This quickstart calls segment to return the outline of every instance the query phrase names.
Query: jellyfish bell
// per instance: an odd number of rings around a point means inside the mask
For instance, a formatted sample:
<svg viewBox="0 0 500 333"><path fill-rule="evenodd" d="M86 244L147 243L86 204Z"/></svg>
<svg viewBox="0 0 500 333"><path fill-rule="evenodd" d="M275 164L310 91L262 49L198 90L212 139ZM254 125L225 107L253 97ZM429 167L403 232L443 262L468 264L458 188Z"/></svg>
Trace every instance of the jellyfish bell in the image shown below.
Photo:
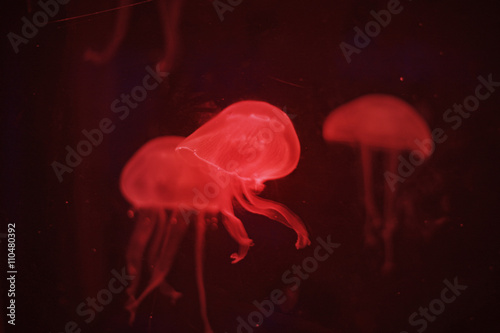
<svg viewBox="0 0 500 333"><path fill-rule="evenodd" d="M393 259L392 236L397 223L394 205L394 188L389 188L389 183L386 184L384 202L384 217L380 214L374 199L372 172L373 167L372 156L374 151L380 151L388 155L386 174L397 174L397 166L398 156L405 151L412 151L412 154L419 155L420 164L432 154L434 147L421 143L432 142L431 132L426 122L413 107L404 101L394 96L381 94L370 94L358 98L339 107L330 113L324 122L323 131L323 138L329 142L340 142L360 147L363 173L364 197L366 211L365 234L365 242L369 245L373 245L377 242L374 233L380 230L384 245L384 263L381 270L388 272L392 269Z"/></svg>
<svg viewBox="0 0 500 333"><path fill-rule="evenodd" d="M208 164L214 167L236 175L241 178L250 180L255 179L269 180L281 178L292 172L297 166L300 155L300 144L292 123L285 113L276 107L262 101L243 101L232 104L193 133L177 147L177 151L185 158L190 161L201 159Z"/></svg>
<svg viewBox="0 0 500 333"><path fill-rule="evenodd" d="M139 149L124 167L120 180L120 188L123 195L132 206L137 209L175 209L182 205L193 209L193 194L192 189L211 180L207 175L199 171L199 167L194 164L187 164L175 154L175 147L185 138L177 136L167 136L151 140ZM205 209L212 212L216 212L217 206L217 200L206 203ZM223 200L222 195L218 199Z"/></svg>
<svg viewBox="0 0 500 333"><path fill-rule="evenodd" d="M432 152L431 148L419 146L415 141L423 141L432 137L426 122L411 105L401 99L390 95L378 94L369 94L342 105L329 114L324 123L323 134L324 139L329 142L341 142L365 146L376 149L387 150L393 149L398 151L411 150L421 150L426 159Z"/></svg>
<svg viewBox="0 0 500 333"><path fill-rule="evenodd" d="M298 235L296 248L302 248L310 244L307 231L300 218L286 207L278 203L258 197L256 194L263 190L265 181L281 178L291 173L297 166L300 155L300 144L292 123L286 114L276 107L265 102L252 100L234 103L225 109L189 136L177 146L176 150L189 164L203 163L217 179L226 179L225 183L231 185L232 193L239 203L247 210L254 213L263 215L280 222L293 229Z"/></svg>

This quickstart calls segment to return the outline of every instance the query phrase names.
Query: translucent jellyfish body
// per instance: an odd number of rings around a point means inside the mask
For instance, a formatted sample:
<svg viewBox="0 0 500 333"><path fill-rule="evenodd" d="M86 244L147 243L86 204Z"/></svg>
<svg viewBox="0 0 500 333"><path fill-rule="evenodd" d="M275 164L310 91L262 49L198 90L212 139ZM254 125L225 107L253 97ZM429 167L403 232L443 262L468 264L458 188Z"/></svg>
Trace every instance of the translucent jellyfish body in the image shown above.
<svg viewBox="0 0 500 333"><path fill-rule="evenodd" d="M380 232L384 243L384 263L381 270L388 272L393 268L393 244L392 237L397 224L397 219L394 204L395 186L389 186L390 182L386 182L384 201L384 217L380 214L374 199L373 180L373 167L372 156L375 151L380 151L386 154L386 175L397 175L398 169L398 158L404 151L412 151L412 154L418 155L421 163L430 156L432 150L429 144L432 140L429 128L425 121L414 108L404 101L393 96L380 94L373 94L360 97L337 108L326 118L323 128L323 138L329 142L342 142L360 147L363 173L364 191L364 198L366 211L365 234L365 242L369 245L376 243L376 233Z"/></svg>

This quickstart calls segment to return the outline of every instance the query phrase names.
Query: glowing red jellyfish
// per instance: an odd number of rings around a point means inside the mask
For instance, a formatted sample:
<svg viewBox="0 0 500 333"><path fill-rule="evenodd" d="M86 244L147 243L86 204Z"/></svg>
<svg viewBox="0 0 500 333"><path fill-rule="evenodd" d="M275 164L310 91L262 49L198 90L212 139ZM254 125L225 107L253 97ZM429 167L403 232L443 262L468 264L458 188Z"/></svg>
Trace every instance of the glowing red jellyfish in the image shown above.
<svg viewBox="0 0 500 333"><path fill-rule="evenodd" d="M382 269L385 272L391 271L393 264L393 246L392 237L397 224L394 203L394 184L386 182L384 202L384 217L380 214L374 199L373 183L372 174L373 170L372 155L374 151L385 152L388 156L386 174L397 175L398 156L405 151L410 151L420 158L418 164L423 162L432 153L431 148L418 143L431 141L431 134L427 124L414 108L402 100L389 95L371 94L356 99L339 107L330 114L325 121L323 128L323 135L325 140L331 142L343 142L360 146L364 185L364 198L366 210L365 235L365 240L368 245L372 245L377 241L374 232L381 230L381 234L384 245L384 263Z"/></svg>
<svg viewBox="0 0 500 333"><path fill-rule="evenodd" d="M176 149L188 162L195 164L204 163L207 171L221 187L231 187L230 191L241 205L247 210L254 213L263 215L280 222L293 229L297 234L296 248L298 249L310 244L307 231L299 217L283 205L257 196L263 189L265 181L281 178L292 172L297 166L300 155L300 144L293 125L287 115L282 111L274 106L262 101L242 101L231 105L224 110L185 139Z"/></svg>
<svg viewBox="0 0 500 333"><path fill-rule="evenodd" d="M202 256L205 227L205 214L222 212L225 217L224 224L232 237L240 244L238 253L232 255L233 263L242 259L252 244L240 220L234 216L229 191L222 191L202 208L197 205L196 197L198 188L202 188L211 181L211 177L195 165L188 165L175 151L175 147L185 138L173 136L167 136L151 140L138 150L125 166L121 175L120 185L122 194L130 202L137 212L137 224L132 236L127 254L127 264L130 275L140 276L142 269L142 258L146 254L148 267L152 267L150 280L146 288L136 297L140 279L135 277L127 291L130 298L127 307L131 314L130 322L133 322L137 308L147 295L157 287L175 302L182 295L165 281L173 262L179 245L188 226L191 211L197 210L196 237L196 276L199 293L201 312L205 327L205 332L212 332L206 314L205 295L202 268ZM167 222L167 209L171 212Z"/></svg>

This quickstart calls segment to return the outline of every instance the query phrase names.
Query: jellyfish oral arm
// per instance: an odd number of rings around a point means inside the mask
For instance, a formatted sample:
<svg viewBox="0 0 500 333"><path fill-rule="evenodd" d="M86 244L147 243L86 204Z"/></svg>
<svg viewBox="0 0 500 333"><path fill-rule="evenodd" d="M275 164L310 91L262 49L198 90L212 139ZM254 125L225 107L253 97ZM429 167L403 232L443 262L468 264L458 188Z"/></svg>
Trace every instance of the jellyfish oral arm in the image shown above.
<svg viewBox="0 0 500 333"><path fill-rule="evenodd" d="M376 207L374 198L373 193L373 183L372 168L373 170L372 153L369 148L365 145L361 145L361 157L363 173L364 195L365 204L367 212L367 217L372 220L375 228L380 228L381 224L381 216Z"/></svg>
<svg viewBox="0 0 500 333"><path fill-rule="evenodd" d="M393 235L398 223L395 206L395 194L387 182L385 183L384 212L385 219L382 234L382 238L384 242L384 263L382 267L382 272L387 273L391 271L394 265ZM398 161L397 156L401 153L398 151L390 151L387 164L387 170L395 174L397 171L397 167Z"/></svg>
<svg viewBox="0 0 500 333"><path fill-rule="evenodd" d="M147 286L136 299L134 296L137 285L131 285L130 289L128 292L130 298L128 303L127 308L130 313L130 324L134 321L136 311L141 302L157 287L163 284L165 278L169 272L174 260L175 255L188 226L184 223L177 223L176 218L177 212L175 211L167 222L166 211L160 209L154 213L154 223L157 227L156 233L161 232L160 237L163 238L163 242L157 242L153 238L152 247L148 250L158 255L156 259L155 255L148 254L148 260L157 259L157 265L152 269L150 281ZM180 293L173 292L169 295L173 298L178 297ZM134 244L132 243L129 250L130 254L134 249ZM165 290L170 290L175 291L172 287L168 286ZM143 246L142 241L139 246ZM137 276L141 273L137 271ZM141 251L141 248L136 249Z"/></svg>
<svg viewBox="0 0 500 333"><path fill-rule="evenodd" d="M222 210L223 215L224 213L223 223L225 227L233 239L239 244L239 248L238 253L231 254L230 258L233 259L232 264L234 264L242 260L246 255L250 247L254 245L252 240L248 236L246 231L240 219L235 216L231 205L230 208Z"/></svg>
<svg viewBox="0 0 500 333"><path fill-rule="evenodd" d="M372 157L372 152L368 146L361 144L360 148L361 152L361 156L363 180L363 186L365 209L366 209L364 230L365 244L368 246L374 246L377 242L377 233L382 226L382 218L376 206L373 191L373 179L372 170L373 166Z"/></svg>
<svg viewBox="0 0 500 333"><path fill-rule="evenodd" d="M269 200L261 198L256 195L247 187L243 186L244 198L240 191L236 190L233 193L240 193L235 197L241 205L247 210L253 213L266 216L271 219L279 222L294 230L297 234L297 240L295 246L298 249L303 248L311 243L308 237L308 233L301 219L285 206L279 203Z"/></svg>
<svg viewBox="0 0 500 333"><path fill-rule="evenodd" d="M136 302L135 294L139 285L140 280L139 277L142 270L142 258L149 240L153 233L154 227L153 223L149 223L149 219L139 213L139 218L136 223L135 231L133 232L129 247L126 255L127 259L127 271L133 276L137 277L132 281L127 291L129 298L128 304L132 304ZM135 318L135 311L131 313L130 322L133 322Z"/></svg>

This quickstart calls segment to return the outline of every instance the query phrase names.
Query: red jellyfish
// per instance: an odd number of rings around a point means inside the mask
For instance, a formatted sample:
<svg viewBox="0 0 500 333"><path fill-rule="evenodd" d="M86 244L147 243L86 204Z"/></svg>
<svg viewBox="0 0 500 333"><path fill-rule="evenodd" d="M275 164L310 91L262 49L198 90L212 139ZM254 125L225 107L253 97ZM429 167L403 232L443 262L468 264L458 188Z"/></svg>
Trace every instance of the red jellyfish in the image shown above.
<svg viewBox="0 0 500 333"><path fill-rule="evenodd" d="M298 250L310 244L307 231L300 218L285 206L279 203L258 197L257 194L262 191L267 180L278 179L290 174L297 166L300 155L300 144L292 123L286 114L276 107L265 102L259 101L243 101L232 104L181 142L176 149L189 163L196 164L203 163L208 174L212 176L218 187L213 184L213 188L229 188L229 191L243 208L253 213L264 215L293 229L297 234L298 238L295 245ZM215 195L206 187L205 192L206 196Z"/></svg>
<svg viewBox="0 0 500 333"><path fill-rule="evenodd" d="M380 94L370 94L358 98L337 108L326 119L323 128L323 138L329 142L342 142L360 146L364 188L364 198L366 210L366 218L364 230L366 245L372 245L376 243L376 233L380 231L384 246L384 262L382 268L382 272L390 272L393 266L393 234L397 224L397 218L395 210L395 192L397 183L403 180L398 173L398 158L402 160L403 151L411 151L410 159L415 165L419 165L431 155L433 147L426 143L432 142L431 135L428 125L415 109L404 101L393 96ZM372 177L373 169L372 157L375 150L386 154L386 161L384 207L384 217L380 213L374 199L373 181Z"/></svg>
<svg viewBox="0 0 500 333"><path fill-rule="evenodd" d="M130 274L137 276L131 283L127 291L129 298L127 308L131 314L130 323L134 321L136 310L145 297L157 287L165 294L171 297L173 304L182 295L165 281L172 265L179 245L187 229L192 211L197 211L195 260L196 266L196 278L199 291L201 314L206 332L212 332L206 313L206 307L202 268L202 254L206 224L205 219L206 214L222 212L225 217L224 223L230 234L239 244L239 252L232 255L233 263L242 259L252 244L240 220L234 216L231 204L231 197L229 191L221 191L202 207L196 203L197 188L204 188L212 179L197 166L187 164L175 151L175 147L185 138L174 136L167 136L151 140L138 150L125 166L122 172L120 182L121 192L137 213L137 223L131 239L127 253L127 267ZM140 281L139 277L142 271L143 256L146 256L146 264L151 268L149 284L137 297Z"/></svg>

